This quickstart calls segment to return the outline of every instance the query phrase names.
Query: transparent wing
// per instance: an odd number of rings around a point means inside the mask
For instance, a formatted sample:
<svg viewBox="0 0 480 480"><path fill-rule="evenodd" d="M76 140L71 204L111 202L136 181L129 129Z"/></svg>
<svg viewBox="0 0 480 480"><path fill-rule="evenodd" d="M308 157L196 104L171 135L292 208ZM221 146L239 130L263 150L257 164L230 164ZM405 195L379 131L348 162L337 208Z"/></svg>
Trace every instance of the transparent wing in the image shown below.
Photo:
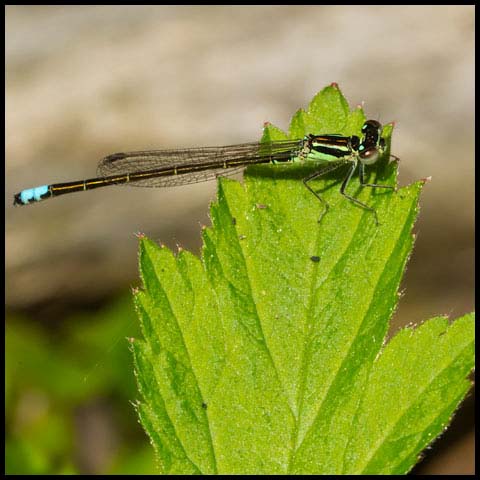
<svg viewBox="0 0 480 480"><path fill-rule="evenodd" d="M171 187L199 183L215 179L220 176L229 176L239 172L245 168L245 166L225 169L221 168L211 169L199 171L195 171L179 174L174 174L166 176L158 176L146 179L135 179L123 184L124 186L143 187Z"/></svg>
<svg viewBox="0 0 480 480"><path fill-rule="evenodd" d="M125 185L147 187L176 186L205 181L221 176L232 175L250 164L273 161L287 161L296 156L303 145L303 140L288 140L284 141L265 143L250 143L228 146L165 150L142 151L112 154L102 159L98 166L98 175L102 177L117 175L144 173L151 172L155 174L145 179L133 179Z"/></svg>

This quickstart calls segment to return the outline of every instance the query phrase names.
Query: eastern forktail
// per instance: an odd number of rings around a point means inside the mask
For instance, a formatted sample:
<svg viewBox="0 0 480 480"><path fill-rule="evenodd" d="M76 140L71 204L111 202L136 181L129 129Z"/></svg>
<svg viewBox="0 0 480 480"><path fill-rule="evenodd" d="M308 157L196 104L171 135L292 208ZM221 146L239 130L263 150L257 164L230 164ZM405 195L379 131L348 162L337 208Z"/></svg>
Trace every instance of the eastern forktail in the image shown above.
<svg viewBox="0 0 480 480"><path fill-rule="evenodd" d="M263 143L258 142L227 146L117 153L108 156L100 161L96 178L64 183L45 185L21 191L14 196L14 205L24 205L60 195L112 185L128 184L133 186L154 187L168 187L196 183L212 179L221 175L229 175L249 165L258 164L318 164L320 168L302 180L304 184L325 206L320 220L329 208L328 203L310 187L309 182L346 164L351 165L341 185L340 193L354 203L372 212L378 226L378 219L375 209L347 194L345 190L357 166L359 167L359 179L362 186L394 189L394 186L364 183L364 166L376 163L386 150L386 143L382 135L382 125L374 120L367 120L362 127L362 137L334 134L318 135L310 134L302 139L278 141Z"/></svg>

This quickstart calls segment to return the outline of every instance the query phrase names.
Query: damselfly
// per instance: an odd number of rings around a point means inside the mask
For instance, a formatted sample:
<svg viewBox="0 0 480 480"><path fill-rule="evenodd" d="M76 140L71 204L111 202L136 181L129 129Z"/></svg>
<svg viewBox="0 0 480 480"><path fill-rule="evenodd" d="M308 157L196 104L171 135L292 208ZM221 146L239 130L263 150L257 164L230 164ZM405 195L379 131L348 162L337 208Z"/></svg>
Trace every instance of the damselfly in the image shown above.
<svg viewBox="0 0 480 480"><path fill-rule="evenodd" d="M111 154L100 161L96 178L64 183L46 185L24 190L14 195L14 205L24 205L60 195L112 185L128 184L132 186L153 187L164 187L177 186L201 182L223 175L229 175L249 165L258 164L291 164L306 163L319 165L319 169L303 179L304 185L325 205L320 220L330 206L308 183L340 167L348 164L349 168L340 188L340 193L352 202L372 212L378 225L376 210L345 192L349 182L358 165L361 186L394 189L393 186L368 183L364 182L364 167L377 162L385 152L386 143L382 135L382 125L374 120L367 120L362 127L362 137L334 134L318 135L310 134L302 139L277 141L262 143L257 142L229 146L131 152Z"/></svg>

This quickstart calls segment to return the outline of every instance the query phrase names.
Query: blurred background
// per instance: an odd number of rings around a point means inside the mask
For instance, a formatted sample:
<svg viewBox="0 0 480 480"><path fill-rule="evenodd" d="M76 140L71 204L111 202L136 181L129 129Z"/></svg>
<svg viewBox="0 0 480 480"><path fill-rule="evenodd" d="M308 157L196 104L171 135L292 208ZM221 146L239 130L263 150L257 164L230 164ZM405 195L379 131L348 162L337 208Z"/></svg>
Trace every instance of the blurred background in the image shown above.
<svg viewBox="0 0 480 480"><path fill-rule="evenodd" d="M404 293L392 323L392 334L402 326L442 314L455 318L474 309L474 6L6 6L6 473L155 473L153 451L130 403L137 398L127 338L139 335L130 295L131 287L139 286L136 231L174 248L178 245L199 253L201 225L209 223L208 207L215 194L215 182L170 189L111 188L70 195L22 208L12 207L13 194L29 186L94 177L99 158L117 151L227 144L259 140L265 120L287 130L291 116L325 86L336 81L353 108L363 101L367 116L384 122L397 121L391 149L400 159L400 185L432 175L422 194L416 244L401 288ZM413 474L474 474L474 397L472 391L457 413L449 430L429 449Z"/></svg>

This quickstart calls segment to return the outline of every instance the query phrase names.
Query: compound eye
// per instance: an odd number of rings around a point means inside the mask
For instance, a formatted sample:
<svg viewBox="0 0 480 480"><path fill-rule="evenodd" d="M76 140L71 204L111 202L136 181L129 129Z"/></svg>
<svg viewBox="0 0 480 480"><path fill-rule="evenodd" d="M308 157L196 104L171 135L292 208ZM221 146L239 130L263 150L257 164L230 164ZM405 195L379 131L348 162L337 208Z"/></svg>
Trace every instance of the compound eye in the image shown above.
<svg viewBox="0 0 480 480"><path fill-rule="evenodd" d="M364 127L368 125L368 126L377 130L379 130L383 127L382 126L378 121L374 120L368 120L364 123Z"/></svg>
<svg viewBox="0 0 480 480"><path fill-rule="evenodd" d="M359 154L360 160L363 164L368 165L374 164L379 158L379 153L377 149L378 148L368 148L364 150Z"/></svg>

